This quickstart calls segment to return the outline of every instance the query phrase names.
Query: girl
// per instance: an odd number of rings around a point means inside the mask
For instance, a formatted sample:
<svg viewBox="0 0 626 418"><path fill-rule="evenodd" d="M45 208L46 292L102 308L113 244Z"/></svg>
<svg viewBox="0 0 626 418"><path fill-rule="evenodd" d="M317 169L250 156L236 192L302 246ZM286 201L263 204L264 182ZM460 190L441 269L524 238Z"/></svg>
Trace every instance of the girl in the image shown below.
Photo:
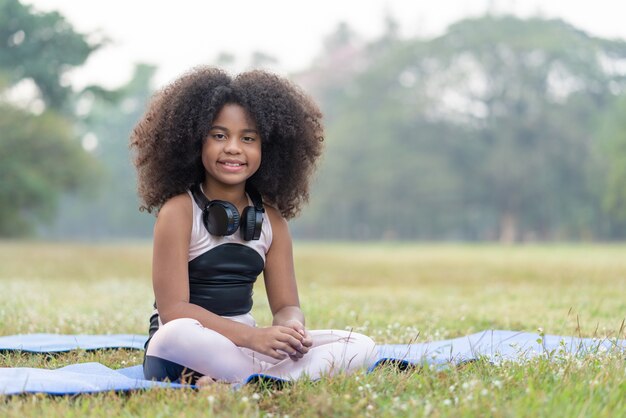
<svg viewBox="0 0 626 418"><path fill-rule="evenodd" d="M153 286L156 300L144 360L144 374L147 379L178 381L184 380L204 384L213 381L238 382L254 373L263 373L284 379L313 378L368 366L374 361L375 343L367 336L345 331L308 331L300 308L293 264L292 245L286 220L294 217L308 198L309 180L321 151L323 136L320 111L307 95L286 80L262 71L251 71L232 78L217 68L199 68L185 75L155 95L146 113L132 133L130 146L134 149L142 211L158 211L154 232L153 263ZM257 327L251 313L253 283L262 271L273 320L271 327Z"/></svg>

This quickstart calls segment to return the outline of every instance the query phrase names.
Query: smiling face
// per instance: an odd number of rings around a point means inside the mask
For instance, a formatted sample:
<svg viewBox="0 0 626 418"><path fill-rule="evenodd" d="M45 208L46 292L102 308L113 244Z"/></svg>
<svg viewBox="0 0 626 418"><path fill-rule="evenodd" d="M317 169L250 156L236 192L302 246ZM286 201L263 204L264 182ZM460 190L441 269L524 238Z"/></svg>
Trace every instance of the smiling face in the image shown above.
<svg viewBox="0 0 626 418"><path fill-rule="evenodd" d="M203 144L202 153L202 161L206 171L206 184L228 189L237 186L245 187L245 181L258 170L261 162L261 139L256 125L242 106L230 103L223 106L213 121L208 136Z"/></svg>

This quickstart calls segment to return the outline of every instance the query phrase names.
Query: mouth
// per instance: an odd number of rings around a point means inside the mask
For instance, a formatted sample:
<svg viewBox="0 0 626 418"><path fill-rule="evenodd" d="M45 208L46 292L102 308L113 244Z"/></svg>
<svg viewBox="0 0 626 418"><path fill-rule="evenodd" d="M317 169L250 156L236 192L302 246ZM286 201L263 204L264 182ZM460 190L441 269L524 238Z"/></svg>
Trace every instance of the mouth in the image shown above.
<svg viewBox="0 0 626 418"><path fill-rule="evenodd" d="M247 165L246 163L233 161L218 161L218 163L223 165L227 167L241 167Z"/></svg>
<svg viewBox="0 0 626 418"><path fill-rule="evenodd" d="M223 171L227 173L238 173L243 171L247 165L245 162L238 161L232 160L218 160L217 162L219 166L221 166Z"/></svg>

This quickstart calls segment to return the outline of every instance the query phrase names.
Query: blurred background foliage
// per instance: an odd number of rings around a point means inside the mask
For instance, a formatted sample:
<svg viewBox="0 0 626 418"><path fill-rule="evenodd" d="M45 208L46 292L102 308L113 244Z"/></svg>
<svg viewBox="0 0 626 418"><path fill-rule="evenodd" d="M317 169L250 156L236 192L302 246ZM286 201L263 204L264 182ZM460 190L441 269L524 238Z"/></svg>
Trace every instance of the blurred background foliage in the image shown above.
<svg viewBox="0 0 626 418"><path fill-rule="evenodd" d="M315 181L310 204L292 225L295 237L309 239L497 240L505 242L571 240L613 240L626 239L626 41L597 38L561 20L489 15L458 21L438 38L400 38L393 17L385 16L386 31L377 39L367 42L344 23L326 38L322 52L307 69L289 76L315 96L325 114L326 152ZM139 63L129 83L113 91L95 85L75 92L67 80L68 71L83 64L89 55L107 42L77 32L59 13L39 13L15 0L0 0L0 236L36 235L41 237L95 240L150 237L153 216L138 213L134 174L127 145L130 131L140 117L153 90L154 66ZM260 51L250 57L250 66L271 68L277 59ZM229 69L236 57L225 52L206 61Z"/></svg>

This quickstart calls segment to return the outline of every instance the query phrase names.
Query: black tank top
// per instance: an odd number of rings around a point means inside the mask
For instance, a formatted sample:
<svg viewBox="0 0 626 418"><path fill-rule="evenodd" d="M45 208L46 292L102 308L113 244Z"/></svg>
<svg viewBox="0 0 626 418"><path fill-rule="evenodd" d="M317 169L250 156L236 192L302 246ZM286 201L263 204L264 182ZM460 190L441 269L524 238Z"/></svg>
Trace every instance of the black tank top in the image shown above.
<svg viewBox="0 0 626 418"><path fill-rule="evenodd" d="M222 237L217 237L210 235L202 223L201 211L192 199L193 207L193 219L190 243L188 269L189 278L190 302L221 316L234 316L248 313L252 308L253 285L264 268L265 256L271 244L272 236L271 226L265 214L260 240L244 241L237 232L233 235ZM155 302L155 310L150 318L149 337L146 343L146 348L151 337L158 330L160 323L158 313L158 308Z"/></svg>

